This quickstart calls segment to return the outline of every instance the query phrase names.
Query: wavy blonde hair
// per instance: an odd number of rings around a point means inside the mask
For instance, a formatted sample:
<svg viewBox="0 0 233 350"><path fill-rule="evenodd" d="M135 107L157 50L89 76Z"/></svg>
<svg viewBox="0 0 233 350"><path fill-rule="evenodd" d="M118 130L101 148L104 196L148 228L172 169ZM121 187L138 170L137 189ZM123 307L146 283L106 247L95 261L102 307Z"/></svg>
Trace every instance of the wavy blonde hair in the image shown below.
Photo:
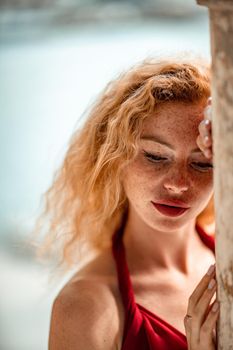
<svg viewBox="0 0 233 350"><path fill-rule="evenodd" d="M45 208L37 222L36 231L42 233L43 240L39 250L40 255L46 252L55 252L60 257L59 264L68 268L73 264L77 263L81 245L87 243L90 249L101 250L110 247L112 234L120 224L123 216L127 209L128 203L121 181L121 173L124 166L137 155L138 143L144 120L153 113L158 105L170 101L181 101L185 103L194 103L207 99L210 95L210 66L202 59L178 59L149 59L138 64L109 83L92 108L82 128L73 134L63 163L55 175L53 183L44 196L45 202ZM203 226L214 221L213 197L207 207L196 219Z"/></svg>

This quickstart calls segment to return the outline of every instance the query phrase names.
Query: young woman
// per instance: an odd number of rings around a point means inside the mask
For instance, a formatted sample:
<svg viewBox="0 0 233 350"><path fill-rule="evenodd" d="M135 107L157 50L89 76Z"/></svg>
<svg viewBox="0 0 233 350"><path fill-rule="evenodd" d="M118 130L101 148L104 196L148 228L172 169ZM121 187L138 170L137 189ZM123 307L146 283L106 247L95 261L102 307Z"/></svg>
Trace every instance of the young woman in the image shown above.
<svg viewBox="0 0 233 350"><path fill-rule="evenodd" d="M47 194L47 212L51 222L46 243L49 250L59 241L64 266L77 262L81 244L86 243L96 254L91 261L78 270L62 289L53 304L49 342L49 350L159 350L215 350L216 324L220 312L213 307L216 292L214 238L205 232L207 224L213 223L213 175L211 129L211 121L205 121L204 110L209 103L210 89L210 69L204 61L190 59L166 59L145 61L131 69L109 84L92 109L83 127L73 136L63 164Z"/></svg>

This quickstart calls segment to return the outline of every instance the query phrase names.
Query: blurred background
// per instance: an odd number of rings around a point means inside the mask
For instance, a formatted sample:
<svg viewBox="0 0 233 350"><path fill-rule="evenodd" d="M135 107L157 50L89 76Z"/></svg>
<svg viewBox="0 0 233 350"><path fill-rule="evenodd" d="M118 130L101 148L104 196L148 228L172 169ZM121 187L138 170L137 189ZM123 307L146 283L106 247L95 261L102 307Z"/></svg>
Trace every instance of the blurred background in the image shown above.
<svg viewBox="0 0 233 350"><path fill-rule="evenodd" d="M0 0L0 143L1 172L0 181L1 189L0 212L0 350L47 350L51 304L61 285L49 285L48 280L48 269L36 262L32 251L26 243L40 208L41 196L50 184L55 170L61 162L71 135L76 127L83 122L80 118L109 80L138 61L149 56L160 56L185 51L200 54L204 57L210 58L208 13L206 9L198 6L194 0L114 0Z"/></svg>

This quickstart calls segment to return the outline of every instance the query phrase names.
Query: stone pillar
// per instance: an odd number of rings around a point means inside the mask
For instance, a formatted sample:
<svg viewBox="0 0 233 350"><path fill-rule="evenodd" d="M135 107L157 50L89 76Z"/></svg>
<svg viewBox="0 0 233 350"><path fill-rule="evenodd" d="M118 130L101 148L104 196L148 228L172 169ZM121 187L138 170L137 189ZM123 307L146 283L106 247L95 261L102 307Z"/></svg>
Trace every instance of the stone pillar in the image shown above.
<svg viewBox="0 0 233 350"><path fill-rule="evenodd" d="M198 4L207 6L209 9L210 22L211 42L212 66L213 70L212 95L213 99L213 141L214 163L215 167L214 174L214 196L216 224L216 274L218 286L217 295L220 302L220 317L217 326L217 336L218 350L233 350L233 0L197 0Z"/></svg>

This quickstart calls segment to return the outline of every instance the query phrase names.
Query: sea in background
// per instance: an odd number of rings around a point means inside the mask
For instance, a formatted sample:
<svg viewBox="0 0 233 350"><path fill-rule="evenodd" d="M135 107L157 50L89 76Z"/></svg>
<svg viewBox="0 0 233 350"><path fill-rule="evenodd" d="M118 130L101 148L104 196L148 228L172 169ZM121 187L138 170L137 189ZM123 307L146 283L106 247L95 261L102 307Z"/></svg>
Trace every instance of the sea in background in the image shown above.
<svg viewBox="0 0 233 350"><path fill-rule="evenodd" d="M203 10L200 14L182 18L154 18L126 21L104 22L46 28L37 24L36 31L22 31L17 34L17 30L10 34L6 31L0 33L0 119L1 123L0 134L0 153L1 167L0 182L1 190L0 213L0 274L1 278L0 299L0 350L46 350L47 346L51 303L60 287L48 286L48 270L35 261L31 251L25 244L39 210L42 194L51 183L54 172L62 160L72 133L85 119L80 119L107 83L121 72L146 57L168 55L184 51L199 54L206 58L210 58L209 28L207 11Z"/></svg>

